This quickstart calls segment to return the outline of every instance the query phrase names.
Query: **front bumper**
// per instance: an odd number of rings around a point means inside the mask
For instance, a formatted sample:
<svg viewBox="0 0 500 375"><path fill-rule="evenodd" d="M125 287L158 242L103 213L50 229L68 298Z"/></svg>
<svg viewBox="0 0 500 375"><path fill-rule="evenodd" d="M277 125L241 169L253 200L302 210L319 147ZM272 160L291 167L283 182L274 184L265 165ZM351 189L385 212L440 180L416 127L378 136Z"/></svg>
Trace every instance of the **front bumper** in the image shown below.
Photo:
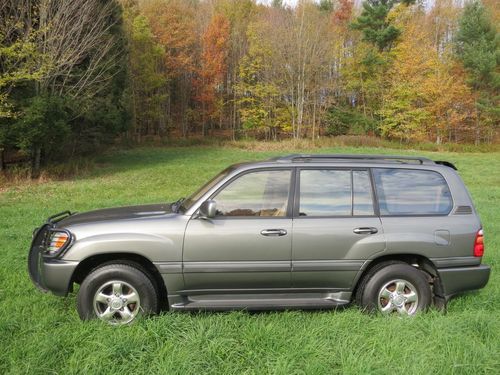
<svg viewBox="0 0 500 375"><path fill-rule="evenodd" d="M77 262L58 260L46 260L42 260L40 282L43 288L58 296L65 296L71 291L72 281L72 276L79 262Z"/></svg>
<svg viewBox="0 0 500 375"><path fill-rule="evenodd" d="M444 295L447 298L459 293L483 288L488 282L491 270L490 266L486 265L478 265L480 266L451 268L446 268L438 269L439 275L443 289Z"/></svg>

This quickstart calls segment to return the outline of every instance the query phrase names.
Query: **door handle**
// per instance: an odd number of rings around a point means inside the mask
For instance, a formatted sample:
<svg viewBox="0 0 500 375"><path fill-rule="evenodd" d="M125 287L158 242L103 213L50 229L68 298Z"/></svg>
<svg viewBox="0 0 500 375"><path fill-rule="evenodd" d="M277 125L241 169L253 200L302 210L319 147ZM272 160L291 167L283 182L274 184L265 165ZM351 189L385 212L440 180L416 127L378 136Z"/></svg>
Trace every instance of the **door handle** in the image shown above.
<svg viewBox="0 0 500 375"><path fill-rule="evenodd" d="M361 228L356 228L352 231L356 234L374 234L378 232L377 228L371 227L359 227Z"/></svg>
<svg viewBox="0 0 500 375"><path fill-rule="evenodd" d="M287 234L287 231L284 229L266 229L259 232L264 236L283 236Z"/></svg>

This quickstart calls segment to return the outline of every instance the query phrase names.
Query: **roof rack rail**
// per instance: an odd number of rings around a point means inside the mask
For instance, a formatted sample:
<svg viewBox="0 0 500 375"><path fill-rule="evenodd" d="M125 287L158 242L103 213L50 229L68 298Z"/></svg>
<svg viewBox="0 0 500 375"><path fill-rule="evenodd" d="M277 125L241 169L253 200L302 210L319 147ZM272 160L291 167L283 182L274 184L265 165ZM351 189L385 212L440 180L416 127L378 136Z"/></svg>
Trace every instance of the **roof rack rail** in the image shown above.
<svg viewBox="0 0 500 375"><path fill-rule="evenodd" d="M421 157L398 156L392 155L372 155L360 154L356 155L342 154L293 154L269 159L273 161L284 162L299 162L319 160L366 160L373 161L382 160L404 163L412 162L422 164L436 164L433 160L427 158Z"/></svg>

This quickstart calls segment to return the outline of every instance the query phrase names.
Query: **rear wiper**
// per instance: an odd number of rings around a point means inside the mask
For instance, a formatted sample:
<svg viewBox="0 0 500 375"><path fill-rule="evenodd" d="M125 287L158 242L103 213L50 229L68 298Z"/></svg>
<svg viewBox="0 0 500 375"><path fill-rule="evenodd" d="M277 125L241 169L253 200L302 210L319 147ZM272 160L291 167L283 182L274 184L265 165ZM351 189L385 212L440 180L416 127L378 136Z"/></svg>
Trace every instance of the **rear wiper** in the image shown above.
<svg viewBox="0 0 500 375"><path fill-rule="evenodd" d="M178 211L181 205L185 199L186 198L181 198L176 201L177 202L172 203L171 208L173 212L178 213Z"/></svg>

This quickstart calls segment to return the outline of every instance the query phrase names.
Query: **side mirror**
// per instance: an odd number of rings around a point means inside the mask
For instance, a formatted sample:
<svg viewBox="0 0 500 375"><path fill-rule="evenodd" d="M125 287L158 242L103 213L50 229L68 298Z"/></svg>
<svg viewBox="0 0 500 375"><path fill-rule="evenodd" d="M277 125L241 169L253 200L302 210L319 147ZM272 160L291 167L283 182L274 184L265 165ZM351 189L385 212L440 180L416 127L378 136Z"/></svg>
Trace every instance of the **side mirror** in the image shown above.
<svg viewBox="0 0 500 375"><path fill-rule="evenodd" d="M207 200L202 203L199 209L199 217L202 218L214 218L216 215L216 202L213 200Z"/></svg>

